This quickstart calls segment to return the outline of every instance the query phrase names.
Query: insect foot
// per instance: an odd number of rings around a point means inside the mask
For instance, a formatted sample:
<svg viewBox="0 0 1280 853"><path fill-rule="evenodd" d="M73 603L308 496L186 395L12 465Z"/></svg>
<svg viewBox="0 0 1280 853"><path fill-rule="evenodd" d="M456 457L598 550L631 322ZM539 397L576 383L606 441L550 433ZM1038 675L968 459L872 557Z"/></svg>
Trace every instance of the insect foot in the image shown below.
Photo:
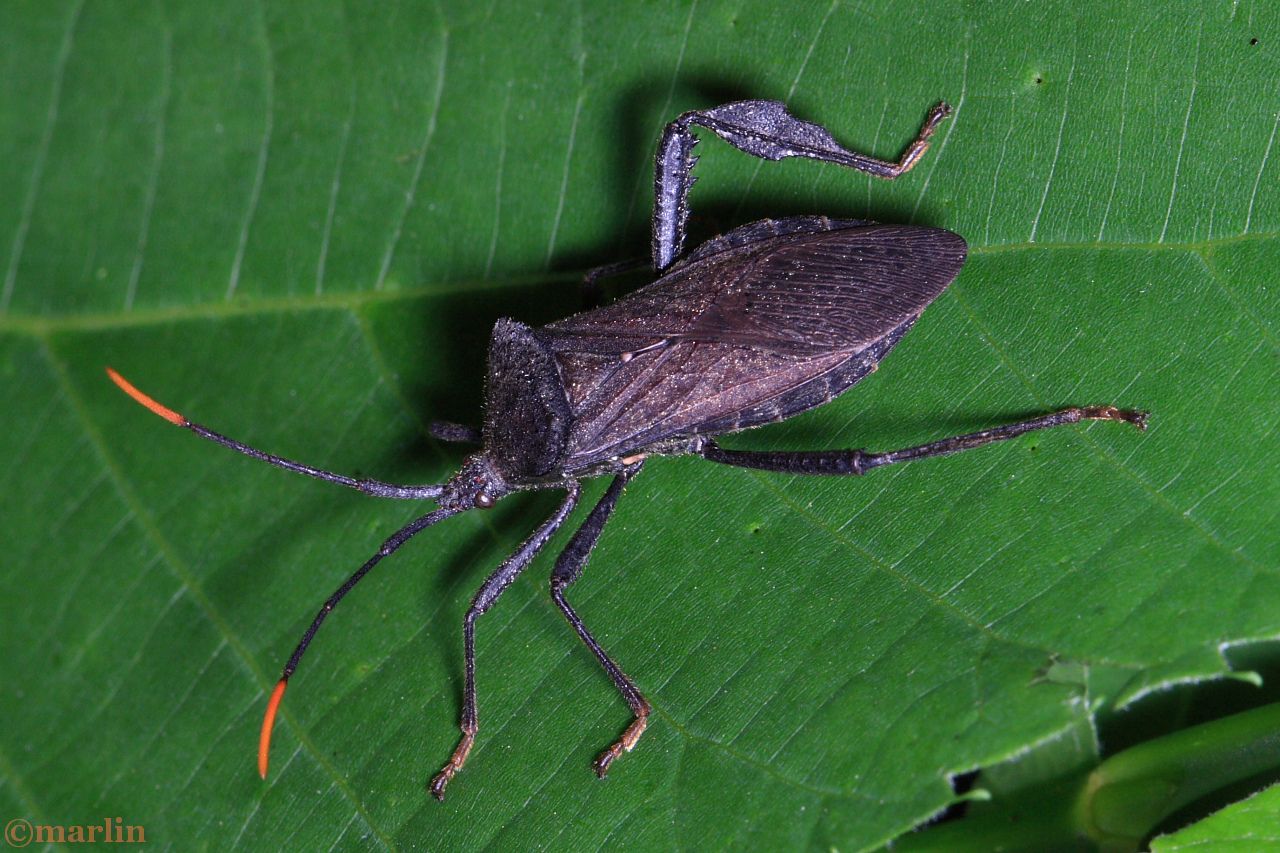
<svg viewBox="0 0 1280 853"><path fill-rule="evenodd" d="M641 700L643 704L632 723L626 729L620 738L597 756L592 765L594 771L599 778L603 779L606 775L612 762L624 752L630 752L635 746L640 737L646 729L648 717L651 709L648 703Z"/></svg>
<svg viewBox="0 0 1280 853"><path fill-rule="evenodd" d="M463 768L474 742L475 734L474 730L470 732L464 732L452 756L442 769L433 778L429 786L429 791L438 801L443 802L446 788L450 780Z"/></svg>

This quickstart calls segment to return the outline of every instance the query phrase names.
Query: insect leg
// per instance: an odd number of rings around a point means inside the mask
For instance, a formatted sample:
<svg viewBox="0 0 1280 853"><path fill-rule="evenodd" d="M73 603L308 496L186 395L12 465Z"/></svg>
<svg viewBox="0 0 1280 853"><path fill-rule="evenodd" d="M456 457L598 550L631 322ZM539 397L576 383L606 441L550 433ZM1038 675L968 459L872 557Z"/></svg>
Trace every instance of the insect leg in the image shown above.
<svg viewBox="0 0 1280 853"><path fill-rule="evenodd" d="M442 421L432 421L428 427L428 431L431 436L439 440L451 443L464 443L477 445L482 444L482 436L479 430L462 424Z"/></svg>
<svg viewBox="0 0 1280 853"><path fill-rule="evenodd" d="M634 716L633 720L620 737L594 760L593 767L598 777L605 777L611 763L624 752L632 749L645 729L651 708L648 702L622 670L617 666L594 638L564 597L564 590L579 578L624 487L641 470L642 461L628 468L617 476L557 560L550 582L551 596L581 639L596 656L629 706Z"/></svg>
<svg viewBox="0 0 1280 853"><path fill-rule="evenodd" d="M742 467L799 474L856 475L881 466L935 456L945 455L1016 437L1031 431L1075 423L1084 420L1107 420L1130 423L1141 430L1145 429L1148 413L1134 410L1124 410L1109 406L1067 408L1029 420L884 453L871 453L861 450L791 452L766 452L726 450L709 441L701 451L702 456L711 461Z"/></svg>
<svg viewBox="0 0 1280 853"><path fill-rule="evenodd" d="M893 179L911 169L929 147L929 140L939 123L952 112L946 103L939 103L930 110L915 139L902 153L897 161L886 161L843 148L824 127L794 118L779 101L747 100L723 105L709 110L686 113L668 125L661 138L656 163L656 179L652 234L653 268L662 272L680 255L688 213L687 195L694 182L691 171L697 159L691 152L697 141L691 130L694 125L709 129L740 150L762 159L771 160L800 156L844 166L886 179Z"/></svg>
<svg viewBox="0 0 1280 853"><path fill-rule="evenodd" d="M474 598L464 618L463 630L464 642L464 694L460 726L462 735L451 757L430 783L429 790L438 800L443 800L446 786L455 774L463 768L473 744L478 727L476 700L474 630L476 619L488 610L503 592L523 571L560 526L578 502L581 488L575 480L566 485L567 496L558 509L532 534L486 580Z"/></svg>
<svg viewBox="0 0 1280 853"><path fill-rule="evenodd" d="M187 429L201 437L222 445L257 460L318 479L343 485L373 496L403 499L435 499L442 493L441 485L423 485L411 486L391 484L367 478L358 479L317 468L264 452L222 435L190 420L157 402L139 390L111 368L107 368L108 377L129 396L155 414L174 424Z"/></svg>

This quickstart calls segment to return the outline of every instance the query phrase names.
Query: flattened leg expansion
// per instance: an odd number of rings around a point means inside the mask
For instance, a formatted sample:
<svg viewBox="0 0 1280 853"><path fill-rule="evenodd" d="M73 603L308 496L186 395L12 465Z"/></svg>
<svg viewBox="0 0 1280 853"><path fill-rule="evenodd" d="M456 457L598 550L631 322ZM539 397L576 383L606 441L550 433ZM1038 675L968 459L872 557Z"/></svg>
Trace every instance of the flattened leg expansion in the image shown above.
<svg viewBox="0 0 1280 853"><path fill-rule="evenodd" d="M691 171L698 158L691 153L698 141L690 129L695 125L710 130L741 151L766 160L777 160L789 157L805 157L851 168L885 179L894 179L910 170L928 149L931 137L942 120L951 114L951 106L940 102L930 110L916 137L894 163L844 149L824 127L794 118L779 101L747 100L724 105L708 110L685 113L666 127L660 142L656 164L655 197L652 230L652 253L654 269L661 273L681 255L688 213L688 193L694 182Z"/></svg>

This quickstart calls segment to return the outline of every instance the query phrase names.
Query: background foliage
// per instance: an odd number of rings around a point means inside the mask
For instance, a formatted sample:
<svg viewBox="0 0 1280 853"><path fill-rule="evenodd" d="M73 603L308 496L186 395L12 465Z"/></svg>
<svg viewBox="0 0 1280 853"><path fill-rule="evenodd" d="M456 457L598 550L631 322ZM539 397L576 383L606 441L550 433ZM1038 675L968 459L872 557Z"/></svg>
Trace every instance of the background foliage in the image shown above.
<svg viewBox="0 0 1280 853"><path fill-rule="evenodd" d="M0 815L74 824L120 815L160 844L332 847L875 847L953 802L949 775L998 764L1023 768L1047 743L1096 752L1094 718L1163 688L1228 675L1224 651L1280 631L1276 381L1280 207L1280 23L1266 2L961 4L885 2L781 3L91 3L10 3L0 30L0 432L0 667ZM939 98L957 107L924 163L893 185L812 163L761 164L708 140L692 205L702 235L765 215L814 212L948 226L971 241L970 264L876 376L830 407L734 441L738 447L898 447L1072 403L1117 402L1155 412L1147 434L1102 423L849 481L754 474L687 460L658 461L632 486L572 600L657 708L649 733L601 784L587 763L625 724L628 712L548 600L545 556L479 624L480 743L441 807L423 789L454 743L461 682L460 618L479 579L552 507L552 496L521 497L433 530L382 567L334 616L292 684L266 785L254 774L253 751L266 692L319 601L417 507L380 503L275 471L194 440L130 404L102 376L109 363L166 403L246 442L328 467L410 482L442 479L461 456L425 437L430 418L477 422L486 334L498 315L541 323L573 309L582 268L645 251L655 136L678 112L741 97L779 97L852 147L892 157Z"/></svg>

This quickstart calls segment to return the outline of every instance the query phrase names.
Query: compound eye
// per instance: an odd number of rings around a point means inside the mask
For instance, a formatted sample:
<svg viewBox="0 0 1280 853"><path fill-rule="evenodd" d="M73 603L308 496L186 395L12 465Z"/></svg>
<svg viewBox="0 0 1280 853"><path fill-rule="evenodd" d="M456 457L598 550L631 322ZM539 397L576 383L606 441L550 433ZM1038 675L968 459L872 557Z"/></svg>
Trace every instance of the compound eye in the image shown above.
<svg viewBox="0 0 1280 853"><path fill-rule="evenodd" d="M479 490L474 497L474 505L479 508L486 509L493 507L495 502L492 496L486 490Z"/></svg>

